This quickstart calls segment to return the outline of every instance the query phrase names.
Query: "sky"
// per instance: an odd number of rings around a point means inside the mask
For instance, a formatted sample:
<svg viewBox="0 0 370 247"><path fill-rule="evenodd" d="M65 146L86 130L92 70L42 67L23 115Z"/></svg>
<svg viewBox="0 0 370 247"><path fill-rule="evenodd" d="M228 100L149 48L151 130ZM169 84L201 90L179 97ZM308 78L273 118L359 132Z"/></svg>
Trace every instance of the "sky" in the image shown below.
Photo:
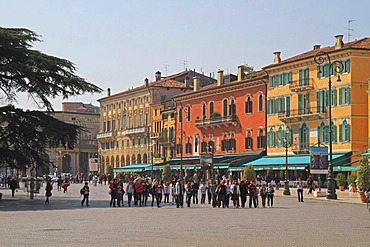
<svg viewBox="0 0 370 247"><path fill-rule="evenodd" d="M324 0L299 1L295 0L138 0L52 0L19 0L15 1L1 0L0 27L19 27L31 29L41 36L42 42L34 44L33 48L54 56L65 58L75 63L78 70L77 74L105 90L111 88L112 95L143 84L144 79L154 80L155 71L160 70L163 76L174 74L188 68L208 75L221 69L228 73L237 74L237 67L242 64L250 64L257 70L273 62L273 52L281 51L282 60L309 50L316 44L323 46L335 45L334 35L344 34L344 42L348 41L348 20L356 20L351 23L351 40L370 37L370 16L368 12L370 5L370 0ZM73 97L63 101L77 101L99 105L96 100L105 96L106 92L99 94ZM32 109L38 108L26 95L19 95L17 106ZM55 110L60 110L62 98L51 99Z"/></svg>

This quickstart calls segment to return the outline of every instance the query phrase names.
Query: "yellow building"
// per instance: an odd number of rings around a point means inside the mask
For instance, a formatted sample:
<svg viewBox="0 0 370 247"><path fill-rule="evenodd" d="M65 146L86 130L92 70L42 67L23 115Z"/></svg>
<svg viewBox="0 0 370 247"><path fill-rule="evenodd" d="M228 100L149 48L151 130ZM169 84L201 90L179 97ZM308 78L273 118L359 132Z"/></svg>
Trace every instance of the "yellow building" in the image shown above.
<svg viewBox="0 0 370 247"><path fill-rule="evenodd" d="M370 38L365 38L345 43L343 41L343 35L337 35L335 45L322 48L318 45L314 46L312 50L284 60L280 56L280 52L275 52L274 63L263 68L269 75L269 83L267 93L267 148L268 156L274 156L285 155L285 135L287 135L288 144L292 146L288 148L289 155L309 154L311 146L321 144L329 147L329 101L328 78L331 77L332 85L331 103L332 115L332 141L334 154L346 154L352 158L345 163L348 165L358 159L357 156L367 148L368 128L368 109L367 80L370 76ZM335 71L335 66L330 67L327 60L319 66L314 60L314 56L319 52L325 52L331 57L331 62L338 61L337 66L341 68ZM341 169L336 166L336 170Z"/></svg>
<svg viewBox="0 0 370 247"><path fill-rule="evenodd" d="M143 85L115 94L111 94L110 89L108 89L106 97L99 99L101 109L100 130L98 137L99 146L100 172L105 173L107 165L111 165L115 172L138 172L146 169L154 162L160 162L164 159L160 152L161 149L159 143L163 126L161 112L163 102L171 100L172 96L182 93L191 87L193 83L192 79L197 72L187 70L167 77L162 77L158 70L155 74L155 79L152 83L146 78ZM204 79L204 83L209 83L208 79Z"/></svg>

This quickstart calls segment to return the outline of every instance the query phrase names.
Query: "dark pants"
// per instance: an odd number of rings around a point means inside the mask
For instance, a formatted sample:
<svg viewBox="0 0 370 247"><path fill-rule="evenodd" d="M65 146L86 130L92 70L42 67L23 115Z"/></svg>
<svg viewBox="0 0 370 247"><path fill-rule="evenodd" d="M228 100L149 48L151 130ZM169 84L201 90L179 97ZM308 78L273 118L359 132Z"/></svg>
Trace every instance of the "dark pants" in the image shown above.
<svg viewBox="0 0 370 247"><path fill-rule="evenodd" d="M268 202L268 206L274 207L273 206L273 201L274 195L267 195Z"/></svg>
<svg viewBox="0 0 370 247"><path fill-rule="evenodd" d="M83 197L83 201L82 199L81 203L82 207L84 203L86 200L86 206L89 206L89 195L85 195L84 193Z"/></svg>
<svg viewBox="0 0 370 247"><path fill-rule="evenodd" d="M111 192L111 196L110 205L111 207L113 205L114 208L116 205L116 198L117 194L115 192Z"/></svg>
<svg viewBox="0 0 370 247"><path fill-rule="evenodd" d="M15 193L15 189L11 189L12 197L14 197Z"/></svg>
<svg viewBox="0 0 370 247"><path fill-rule="evenodd" d="M193 204L196 204L194 203L198 204L198 190L194 190L193 193Z"/></svg>
<svg viewBox="0 0 370 247"><path fill-rule="evenodd" d="M140 206L141 208L142 204L142 193L138 193L137 191L136 196L136 205L137 205L139 201L140 201L139 207Z"/></svg>
<svg viewBox="0 0 370 247"><path fill-rule="evenodd" d="M243 209L245 206L245 205L247 198L247 194L245 193L241 193L241 205Z"/></svg>
<svg viewBox="0 0 370 247"><path fill-rule="evenodd" d="M298 202L303 202L303 189L297 189L298 198Z"/></svg>
<svg viewBox="0 0 370 247"><path fill-rule="evenodd" d="M266 203L266 195L262 195L264 196L261 196L262 206L263 207L265 207Z"/></svg>
<svg viewBox="0 0 370 247"><path fill-rule="evenodd" d="M128 206L131 207L132 193L128 193Z"/></svg>
<svg viewBox="0 0 370 247"><path fill-rule="evenodd" d="M221 202L222 203L222 207L225 208L225 201L226 195L222 194L220 195L218 195L218 207L220 207L221 206Z"/></svg>
<svg viewBox="0 0 370 247"><path fill-rule="evenodd" d="M249 208L253 207L252 206L252 201L255 209L257 206L256 198L255 197L255 193L250 193Z"/></svg>
<svg viewBox="0 0 370 247"><path fill-rule="evenodd" d="M186 199L187 207L190 207L192 194L186 194Z"/></svg>
<svg viewBox="0 0 370 247"><path fill-rule="evenodd" d="M120 206L121 204L122 201L122 207L123 205L123 195L124 194L120 193L118 194L117 195L117 205Z"/></svg>
<svg viewBox="0 0 370 247"><path fill-rule="evenodd" d="M205 202L206 194L202 194L201 197L201 204L205 204Z"/></svg>
<svg viewBox="0 0 370 247"><path fill-rule="evenodd" d="M208 199L208 203L211 204L212 198L212 193L207 192L209 193L207 193Z"/></svg>
<svg viewBox="0 0 370 247"><path fill-rule="evenodd" d="M157 203L157 207L160 207L160 204L162 200L162 193L157 193L156 196Z"/></svg>
<svg viewBox="0 0 370 247"><path fill-rule="evenodd" d="M169 194L164 194L164 203L169 203Z"/></svg>
<svg viewBox="0 0 370 247"><path fill-rule="evenodd" d="M183 207L183 201L184 197L183 194L180 194L176 196L176 203L178 209L180 206Z"/></svg>
<svg viewBox="0 0 370 247"><path fill-rule="evenodd" d="M225 205L228 209L229 208L230 196L229 194L226 194L225 199Z"/></svg>
<svg viewBox="0 0 370 247"><path fill-rule="evenodd" d="M217 194L213 194L212 199L212 206L215 208L217 205L218 207Z"/></svg>

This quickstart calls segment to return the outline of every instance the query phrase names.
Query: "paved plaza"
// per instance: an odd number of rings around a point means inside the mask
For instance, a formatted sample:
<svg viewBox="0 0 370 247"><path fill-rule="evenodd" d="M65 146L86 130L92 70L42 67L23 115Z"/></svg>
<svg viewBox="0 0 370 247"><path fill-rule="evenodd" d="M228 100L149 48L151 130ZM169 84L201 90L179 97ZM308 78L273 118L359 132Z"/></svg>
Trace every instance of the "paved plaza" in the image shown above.
<svg viewBox="0 0 370 247"><path fill-rule="evenodd" d="M109 207L108 186L91 186L90 207L80 207L79 189L83 186L72 184L67 193L57 191L54 185L53 195L50 200L50 205L44 205L44 188L41 189L42 194L36 196L34 200L27 199L27 193L23 191L18 192L15 199L10 198L10 190L0 190L4 195L0 203L0 246L240 246L369 246L370 236L370 213L366 211L365 205L341 200L335 201L329 201L310 198L306 198L304 203L298 203L295 196L281 197L282 190L277 191L274 208L238 209L215 209L208 205L193 205L189 208L177 208L171 205L165 205L161 208L150 208L150 200L147 207Z"/></svg>

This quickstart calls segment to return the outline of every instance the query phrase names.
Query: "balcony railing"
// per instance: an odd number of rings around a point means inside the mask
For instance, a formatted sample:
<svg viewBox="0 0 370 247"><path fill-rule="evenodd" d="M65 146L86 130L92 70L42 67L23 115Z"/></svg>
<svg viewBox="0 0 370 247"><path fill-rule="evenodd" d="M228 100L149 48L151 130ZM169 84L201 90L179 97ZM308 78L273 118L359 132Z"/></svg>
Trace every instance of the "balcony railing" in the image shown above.
<svg viewBox="0 0 370 247"><path fill-rule="evenodd" d="M79 148L96 148L98 147L97 140L91 140L81 139L83 140L78 140L78 143L77 144Z"/></svg>
<svg viewBox="0 0 370 247"><path fill-rule="evenodd" d="M280 111L278 114L278 118L282 121L284 122L289 120L290 121L294 119L298 120L296 121L300 121L303 119L310 119L310 118L314 119L318 119L325 118L326 116L327 111L326 107L318 107L320 108L314 107L311 107L307 108L295 109L288 111Z"/></svg>
<svg viewBox="0 0 370 247"><path fill-rule="evenodd" d="M125 133L123 134L127 135L136 134L145 133L147 130L147 128L143 127L137 127L135 128L128 128L124 131Z"/></svg>
<svg viewBox="0 0 370 247"><path fill-rule="evenodd" d="M291 148L293 152L293 153L300 154L309 154L310 152L310 146L308 142L303 142L305 143L293 143L292 147Z"/></svg>
<svg viewBox="0 0 370 247"><path fill-rule="evenodd" d="M219 126L221 125L236 124L237 122L237 116L235 115L230 115L228 116L217 117L206 119L196 120L195 125L197 127L218 126L217 125Z"/></svg>
<svg viewBox="0 0 370 247"><path fill-rule="evenodd" d="M159 144L167 144L172 143L174 142L174 138L166 137L162 137L158 139Z"/></svg>
<svg viewBox="0 0 370 247"><path fill-rule="evenodd" d="M97 135L97 139L105 138L110 137L114 136L113 135L113 133L111 130L110 132L106 132L98 134Z"/></svg>
<svg viewBox="0 0 370 247"><path fill-rule="evenodd" d="M304 77L304 79L292 81L289 86L290 90L296 92L301 91L305 91L313 89L313 81L315 81L311 78L309 78L305 79Z"/></svg>

